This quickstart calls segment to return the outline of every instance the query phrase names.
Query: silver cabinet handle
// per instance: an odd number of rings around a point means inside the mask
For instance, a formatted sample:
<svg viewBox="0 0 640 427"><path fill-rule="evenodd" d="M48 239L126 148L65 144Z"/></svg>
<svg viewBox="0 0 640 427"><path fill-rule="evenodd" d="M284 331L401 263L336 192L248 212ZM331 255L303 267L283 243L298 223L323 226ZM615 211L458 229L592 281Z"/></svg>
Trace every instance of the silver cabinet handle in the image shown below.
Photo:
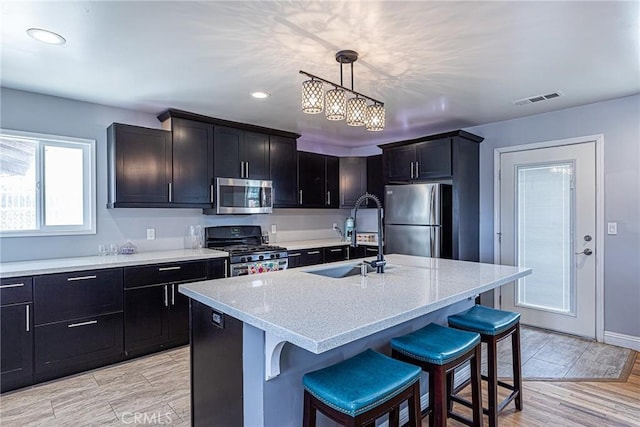
<svg viewBox="0 0 640 427"><path fill-rule="evenodd" d="M416 167L415 165L415 177L418 178L419 176L419 163L417 160L415 163Z"/></svg>
<svg viewBox="0 0 640 427"><path fill-rule="evenodd" d="M245 178L249 178L249 162L245 162L245 170L246 170L245 174Z"/></svg>
<svg viewBox="0 0 640 427"><path fill-rule="evenodd" d="M303 190L299 190L299 204L302 205L303 201Z"/></svg>
<svg viewBox="0 0 640 427"><path fill-rule="evenodd" d="M168 306L168 292L167 285L164 285L164 304L167 308Z"/></svg>
<svg viewBox="0 0 640 427"><path fill-rule="evenodd" d="M327 191L327 205L330 205L331 203L331 195L330 191Z"/></svg>
<svg viewBox="0 0 640 427"><path fill-rule="evenodd" d="M10 284L2 285L1 284L0 289L12 288L16 287L20 287L24 286L24 283L13 283L15 284Z"/></svg>
<svg viewBox="0 0 640 427"><path fill-rule="evenodd" d="M158 268L159 273L160 272L164 271L179 270L181 269L181 266L174 266L172 267L162 267Z"/></svg>
<svg viewBox="0 0 640 427"><path fill-rule="evenodd" d="M372 248L366 247L365 250L367 252L372 252L377 253L378 251L378 249L376 248Z"/></svg>
<svg viewBox="0 0 640 427"><path fill-rule="evenodd" d="M28 303L25 307L26 317L26 332L29 332L30 330L30 317L29 312L30 308Z"/></svg>
<svg viewBox="0 0 640 427"><path fill-rule="evenodd" d="M175 286L173 283L171 286L171 305L174 306L175 304Z"/></svg>
<svg viewBox="0 0 640 427"><path fill-rule="evenodd" d="M210 202L213 203L214 203L214 186L212 183L210 186Z"/></svg>
<svg viewBox="0 0 640 427"><path fill-rule="evenodd" d="M227 270L228 266L228 262L225 258L224 263L224 277L226 278L228 277Z"/></svg>
<svg viewBox="0 0 640 427"><path fill-rule="evenodd" d="M77 327L90 325L99 323L96 321L98 320L91 320L93 321L89 321L83 322L70 324L69 323L68 328L72 328Z"/></svg>
<svg viewBox="0 0 640 427"><path fill-rule="evenodd" d="M242 161L240 161L240 178L244 178L244 162Z"/></svg>
<svg viewBox="0 0 640 427"><path fill-rule="evenodd" d="M310 251L306 253L309 255L318 254L321 252L319 251Z"/></svg>
<svg viewBox="0 0 640 427"><path fill-rule="evenodd" d="M330 252L340 252L344 250L341 248L339 249L331 249Z"/></svg>
<svg viewBox="0 0 640 427"><path fill-rule="evenodd" d="M290 253L289 252L288 257L296 257L301 255L301 253Z"/></svg>
<svg viewBox="0 0 640 427"><path fill-rule="evenodd" d="M414 162L411 162L410 165L410 177L413 178L414 178Z"/></svg>
<svg viewBox="0 0 640 427"><path fill-rule="evenodd" d="M575 252L575 254L583 254L588 256L593 254L593 251L589 248L585 248L583 251L579 252Z"/></svg>
<svg viewBox="0 0 640 427"><path fill-rule="evenodd" d="M95 279L98 277L95 275L86 275L88 276L83 276L71 277L67 278L67 281L79 281L86 280Z"/></svg>
<svg viewBox="0 0 640 427"><path fill-rule="evenodd" d="M168 183L168 201L171 202L172 202L172 182Z"/></svg>

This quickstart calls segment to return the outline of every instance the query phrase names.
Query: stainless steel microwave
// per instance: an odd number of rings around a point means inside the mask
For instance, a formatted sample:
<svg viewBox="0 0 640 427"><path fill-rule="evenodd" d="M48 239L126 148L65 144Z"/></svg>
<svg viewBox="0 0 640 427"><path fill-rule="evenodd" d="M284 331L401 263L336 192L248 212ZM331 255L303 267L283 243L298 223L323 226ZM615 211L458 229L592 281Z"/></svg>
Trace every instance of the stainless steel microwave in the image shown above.
<svg viewBox="0 0 640 427"><path fill-rule="evenodd" d="M216 214L250 214L271 213L273 206L273 194L272 181L268 180L253 180L233 178L216 178Z"/></svg>

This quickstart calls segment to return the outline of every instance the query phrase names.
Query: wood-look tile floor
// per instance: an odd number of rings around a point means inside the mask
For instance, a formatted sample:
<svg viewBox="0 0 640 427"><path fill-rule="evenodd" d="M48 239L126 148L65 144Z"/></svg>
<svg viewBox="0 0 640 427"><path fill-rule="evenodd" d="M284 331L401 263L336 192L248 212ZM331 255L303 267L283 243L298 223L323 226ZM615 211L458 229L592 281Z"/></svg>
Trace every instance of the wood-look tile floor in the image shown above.
<svg viewBox="0 0 640 427"><path fill-rule="evenodd" d="M4 394L0 398L0 427L26 426L115 426L160 424L184 427L190 424L189 353L188 346L176 349ZM627 381L592 382L548 381L524 381L524 411L515 411L512 404L500 414L500 427L519 426L640 426L640 358L637 358ZM523 334L523 348L529 344L531 337ZM448 426L462 425L450 419ZM573 342L570 336L565 344ZM424 419L423 426L429 425Z"/></svg>

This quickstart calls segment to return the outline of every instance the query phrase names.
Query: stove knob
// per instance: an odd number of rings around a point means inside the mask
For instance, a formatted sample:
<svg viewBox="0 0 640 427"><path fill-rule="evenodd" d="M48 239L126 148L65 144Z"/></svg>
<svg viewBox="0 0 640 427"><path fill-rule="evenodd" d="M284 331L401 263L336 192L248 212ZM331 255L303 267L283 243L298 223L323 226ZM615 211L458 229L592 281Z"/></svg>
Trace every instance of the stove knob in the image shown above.
<svg viewBox="0 0 640 427"><path fill-rule="evenodd" d="M246 259L247 262L251 262L252 261L252 257L251 256L247 256Z"/></svg>
<svg viewBox="0 0 640 427"><path fill-rule="evenodd" d="M270 256L271 259L275 258L275 256L276 255L272 254Z"/></svg>
<svg viewBox="0 0 640 427"><path fill-rule="evenodd" d="M241 257L240 260L240 262L245 262L246 260L246 258L245 257Z"/></svg>
<svg viewBox="0 0 640 427"><path fill-rule="evenodd" d="M280 258L280 253L277 253L275 257L278 258Z"/></svg>
<svg viewBox="0 0 640 427"><path fill-rule="evenodd" d="M259 261L260 259L262 261L264 258L263 254L262 256L261 254L259 257Z"/></svg>

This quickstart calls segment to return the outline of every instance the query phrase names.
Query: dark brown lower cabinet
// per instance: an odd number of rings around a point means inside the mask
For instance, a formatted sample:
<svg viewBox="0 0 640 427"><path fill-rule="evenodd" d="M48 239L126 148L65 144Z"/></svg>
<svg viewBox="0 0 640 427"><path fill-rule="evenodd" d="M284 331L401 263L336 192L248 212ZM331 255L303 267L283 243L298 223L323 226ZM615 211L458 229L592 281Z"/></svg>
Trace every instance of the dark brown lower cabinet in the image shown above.
<svg viewBox="0 0 640 427"><path fill-rule="evenodd" d="M187 344L189 340L189 311L188 298L178 292L178 284L167 284L125 290L125 338L124 345L126 357L134 357L172 347Z"/></svg>
<svg viewBox="0 0 640 427"><path fill-rule="evenodd" d="M362 245L355 247L349 247L349 259L369 258L376 257L378 253L378 246L367 246Z"/></svg>
<svg viewBox="0 0 640 427"><path fill-rule="evenodd" d="M335 247L331 247L323 248L323 254L324 262L327 263L334 262L343 261L348 259L348 246L337 246Z"/></svg>
<svg viewBox="0 0 640 427"><path fill-rule="evenodd" d="M39 382L121 361L123 357L122 345L123 333L122 312L35 326L35 380Z"/></svg>
<svg viewBox="0 0 640 427"><path fill-rule="evenodd" d="M0 391L4 392L32 384L33 380L33 328L32 303L24 303L23 304L3 305L0 309Z"/></svg>

